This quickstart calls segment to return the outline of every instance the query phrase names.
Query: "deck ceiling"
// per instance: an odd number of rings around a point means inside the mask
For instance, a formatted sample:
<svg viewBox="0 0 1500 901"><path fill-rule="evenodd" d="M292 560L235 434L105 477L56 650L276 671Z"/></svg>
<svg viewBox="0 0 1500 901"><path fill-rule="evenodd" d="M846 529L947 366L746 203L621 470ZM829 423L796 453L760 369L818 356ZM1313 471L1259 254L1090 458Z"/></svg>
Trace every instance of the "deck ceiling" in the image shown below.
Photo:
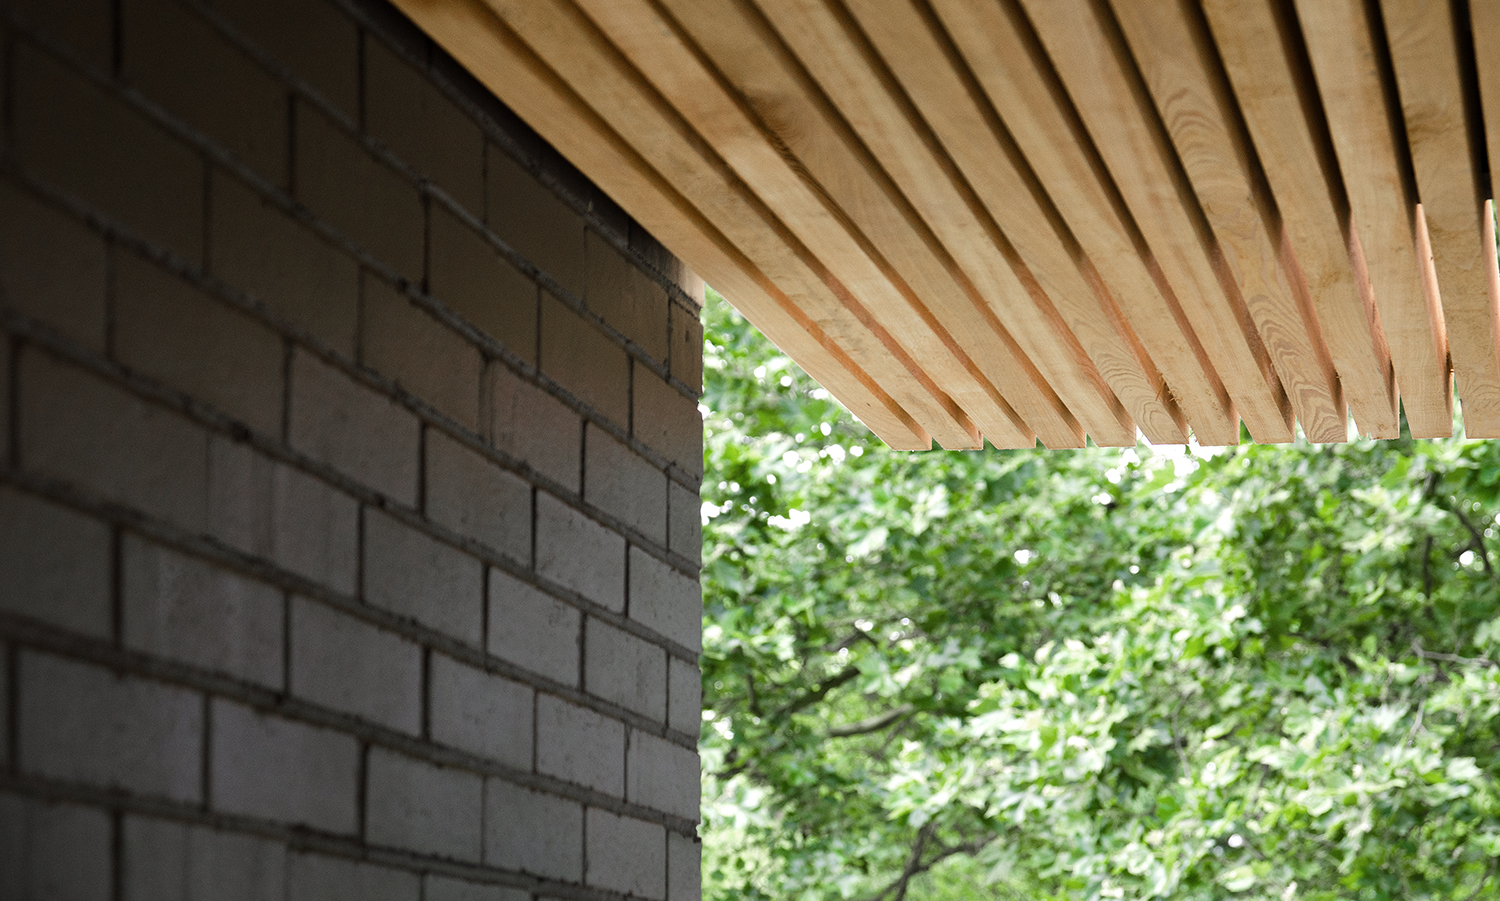
<svg viewBox="0 0 1500 901"><path fill-rule="evenodd" d="M1468 436L1500 437L1499 296L1490 172L1500 169L1500 0L1183 0L395 0L444 48L893 447L905 449L999 447L1133 445L1139 432L1154 443L1238 444L1242 420L1255 442L1344 441L1351 433L1397 437L1400 410L1417 438L1452 434L1455 386Z"/></svg>

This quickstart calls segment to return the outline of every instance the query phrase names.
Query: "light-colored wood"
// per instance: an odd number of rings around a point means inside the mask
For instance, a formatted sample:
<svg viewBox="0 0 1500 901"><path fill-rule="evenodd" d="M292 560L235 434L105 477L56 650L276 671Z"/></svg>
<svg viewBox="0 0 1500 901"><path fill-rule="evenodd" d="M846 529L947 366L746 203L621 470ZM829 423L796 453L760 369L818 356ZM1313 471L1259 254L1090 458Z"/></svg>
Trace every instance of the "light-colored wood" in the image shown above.
<svg viewBox="0 0 1500 901"><path fill-rule="evenodd" d="M1400 437L1393 368L1369 284L1359 232L1354 226L1332 146L1321 118L1316 118L1316 87L1293 54L1298 52L1296 23L1279 16L1271 0L1207 0L1204 11L1281 217L1282 225L1300 264L1321 332L1355 422L1364 433L1381 438Z"/></svg>
<svg viewBox="0 0 1500 901"><path fill-rule="evenodd" d="M1448 437L1453 431L1451 380L1447 360L1447 342L1435 287L1430 293L1423 283L1427 257L1418 258L1416 229L1419 222L1413 189L1403 171L1394 96L1387 98L1364 0L1296 0L1297 13L1352 212L1353 223L1359 235L1384 336L1388 343L1402 406L1412 436L1422 438Z"/></svg>
<svg viewBox="0 0 1500 901"><path fill-rule="evenodd" d="M1435 0L1382 0L1381 4L1419 196L1426 216L1453 368L1466 434L1471 437L1500 438L1500 299L1496 293L1493 238L1486 236L1493 225L1481 192L1473 149L1470 144L1452 10L1448 3Z"/></svg>
<svg viewBox="0 0 1500 901"><path fill-rule="evenodd" d="M1240 133L1234 102L1216 67L1207 32L1187 0L1119 0L1113 5L1128 45L1221 249L1225 261L1248 306L1306 437L1315 442L1339 442L1348 440L1347 418L1338 375L1325 347L1295 255L1282 230L1273 202L1257 179L1247 135Z"/></svg>

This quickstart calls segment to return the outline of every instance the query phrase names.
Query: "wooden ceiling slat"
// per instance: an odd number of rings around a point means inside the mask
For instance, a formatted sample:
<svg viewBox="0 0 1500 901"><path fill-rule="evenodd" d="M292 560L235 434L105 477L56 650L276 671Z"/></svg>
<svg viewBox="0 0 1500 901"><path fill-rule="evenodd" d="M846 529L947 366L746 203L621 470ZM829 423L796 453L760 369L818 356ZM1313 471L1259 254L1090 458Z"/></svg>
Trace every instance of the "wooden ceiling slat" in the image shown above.
<svg viewBox="0 0 1500 901"><path fill-rule="evenodd" d="M1347 440L1347 420L1339 380L1323 342L1295 256L1283 234L1273 202L1257 179L1253 153L1239 128L1233 100L1216 69L1208 35L1186 3L1151 0L1126 0L1114 4L1123 33L1228 265L1255 322L1303 430L1310 441L1333 442Z"/></svg>
<svg viewBox="0 0 1500 901"><path fill-rule="evenodd" d="M1469 129L1471 124L1466 115L1460 56L1450 4L1428 0L1382 0L1381 4L1420 201L1425 212L1465 431L1469 437L1500 438L1500 300L1497 296L1492 213L1481 190Z"/></svg>
<svg viewBox="0 0 1500 901"><path fill-rule="evenodd" d="M1387 97L1365 0L1297 0L1297 11L1356 227L1359 233L1380 321L1390 352L1404 414L1414 438L1450 437L1453 430L1451 381L1447 359L1447 341L1436 292L1427 292L1423 277L1425 257L1418 257L1416 231L1421 220L1415 205L1414 185L1403 167L1399 115Z"/></svg>
<svg viewBox="0 0 1500 901"><path fill-rule="evenodd" d="M401 9L437 40L479 80L503 95L519 116L536 123L540 134L596 179L617 201L637 211L636 218L661 240L693 260L699 274L736 298L736 303L770 337L892 447L910 450L931 448L931 439L904 410L789 298L738 251L730 241L647 166L630 145L603 122L479 0L396 0Z"/></svg>
<svg viewBox="0 0 1500 901"><path fill-rule="evenodd" d="M1306 280L1320 330L1356 424L1366 433L1381 438L1399 438L1400 429L1390 357L1369 285L1359 233L1353 225L1333 149L1317 107L1316 88L1309 71L1304 72L1296 22L1279 15L1269 0L1208 0L1204 10L1291 243Z"/></svg>

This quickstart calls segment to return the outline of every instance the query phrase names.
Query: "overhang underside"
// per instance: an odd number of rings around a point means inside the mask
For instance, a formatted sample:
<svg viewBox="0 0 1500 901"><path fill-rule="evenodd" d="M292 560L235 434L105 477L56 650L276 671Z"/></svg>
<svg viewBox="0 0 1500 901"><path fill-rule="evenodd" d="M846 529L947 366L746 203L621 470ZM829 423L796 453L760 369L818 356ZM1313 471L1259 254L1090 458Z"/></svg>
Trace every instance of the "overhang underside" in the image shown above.
<svg viewBox="0 0 1500 901"><path fill-rule="evenodd" d="M395 0L428 34L895 449L911 449L1098 445L1239 443L1242 423L1254 442L1345 441L1353 433L1397 438L1403 419L1415 438L1452 435L1456 392L1469 437L1500 437L1500 294L1490 173L1500 152L1500 52L1500 4L1486 0L777 0Z"/></svg>

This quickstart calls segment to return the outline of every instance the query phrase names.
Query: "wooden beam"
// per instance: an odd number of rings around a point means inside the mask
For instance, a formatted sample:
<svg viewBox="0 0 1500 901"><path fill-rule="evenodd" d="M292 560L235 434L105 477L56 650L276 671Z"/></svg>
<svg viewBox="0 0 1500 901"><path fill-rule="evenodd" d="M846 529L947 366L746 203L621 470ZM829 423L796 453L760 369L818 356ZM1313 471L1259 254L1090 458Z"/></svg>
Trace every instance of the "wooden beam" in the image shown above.
<svg viewBox="0 0 1500 901"><path fill-rule="evenodd" d="M1365 433L1381 438L1399 438L1400 429L1390 356L1369 284L1359 232L1351 220L1348 200L1319 105L1310 67L1306 66L1296 22L1278 11L1271 0L1207 0L1204 11L1281 216L1282 224L1304 274L1323 339L1356 423Z"/></svg>

